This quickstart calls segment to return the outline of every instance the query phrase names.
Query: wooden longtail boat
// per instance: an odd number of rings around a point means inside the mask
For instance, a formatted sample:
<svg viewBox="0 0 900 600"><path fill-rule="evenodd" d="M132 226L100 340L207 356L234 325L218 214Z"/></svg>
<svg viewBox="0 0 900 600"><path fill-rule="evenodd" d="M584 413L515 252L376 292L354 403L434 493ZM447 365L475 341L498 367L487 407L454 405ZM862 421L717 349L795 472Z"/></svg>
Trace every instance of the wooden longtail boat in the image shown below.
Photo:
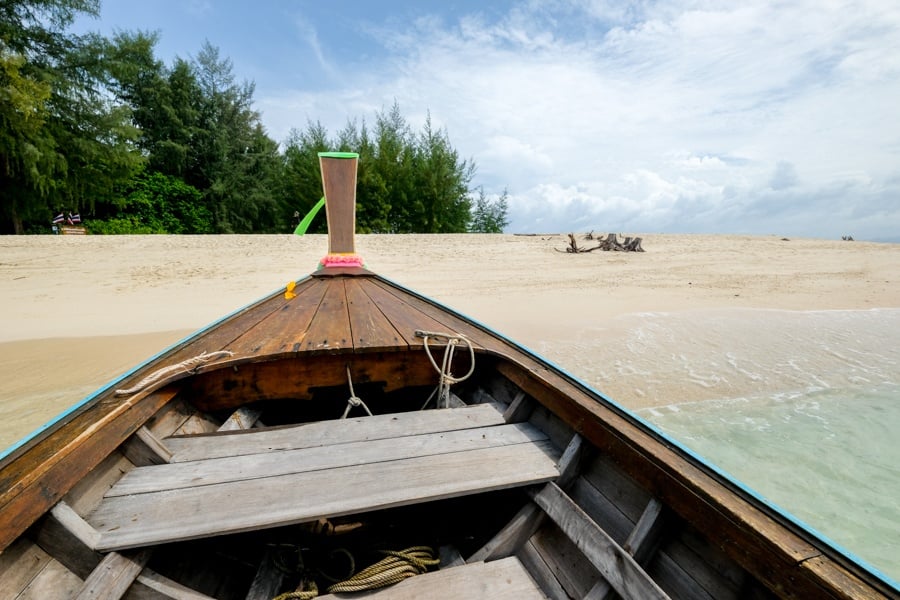
<svg viewBox="0 0 900 600"><path fill-rule="evenodd" d="M91 397L6 454L0 465L0 592L3 598L96 598L259 599L337 595L371 587L375 598L897 598L896 585L833 547L596 392L497 333L361 267L353 245L356 158L326 153L321 159L330 230L329 251L320 270L227 317L170 348Z"/></svg>

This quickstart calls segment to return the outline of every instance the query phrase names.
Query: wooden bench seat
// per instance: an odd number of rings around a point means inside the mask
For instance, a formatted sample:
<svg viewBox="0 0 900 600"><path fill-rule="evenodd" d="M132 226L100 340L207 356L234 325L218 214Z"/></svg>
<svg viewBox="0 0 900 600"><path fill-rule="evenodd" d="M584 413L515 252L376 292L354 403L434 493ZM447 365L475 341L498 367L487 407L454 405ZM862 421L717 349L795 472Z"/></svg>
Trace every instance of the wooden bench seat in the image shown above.
<svg viewBox="0 0 900 600"><path fill-rule="evenodd" d="M472 407L397 414L341 421L329 421L295 427L289 444L270 443L272 431L253 431L231 435L200 436L189 441L241 438L228 449L236 454L220 456L209 446L203 452L214 457L135 468L114 485L87 520L100 534L97 550L108 551L278 526L549 481L557 477L559 454L545 434L528 424L506 424L494 406L483 405ZM186 444L173 450L173 457L193 449Z"/></svg>
<svg viewBox="0 0 900 600"><path fill-rule="evenodd" d="M172 454L170 462L180 462L283 450L306 448L351 442L393 438L406 435L431 433L505 424L501 408L494 404L471 405L461 409L447 409L388 414L369 417L352 418L339 421L323 421L287 427L277 427L266 430L246 430L167 438L163 441Z"/></svg>
<svg viewBox="0 0 900 600"><path fill-rule="evenodd" d="M520 561L514 557L510 557L491 562L477 562L412 577L390 587L366 593L353 594L352 596L378 600L416 600L423 598L439 600L443 599L482 598L520 600L539 599L546 598ZM321 596L322 600L335 600L348 597L346 594Z"/></svg>

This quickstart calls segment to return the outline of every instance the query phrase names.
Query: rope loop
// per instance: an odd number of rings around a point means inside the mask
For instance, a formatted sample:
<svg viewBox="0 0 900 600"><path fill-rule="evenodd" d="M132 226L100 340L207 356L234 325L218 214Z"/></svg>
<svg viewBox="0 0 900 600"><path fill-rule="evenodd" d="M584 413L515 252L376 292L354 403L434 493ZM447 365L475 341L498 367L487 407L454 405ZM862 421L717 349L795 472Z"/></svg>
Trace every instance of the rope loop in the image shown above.
<svg viewBox="0 0 900 600"><path fill-rule="evenodd" d="M430 404L436 393L438 397L437 408L448 408L450 404L450 386L466 380L475 372L475 358L474 349L469 339L461 334L453 334L416 330L414 336L423 338L423 345L429 360L439 375L439 382L437 387L422 407L422 411ZM455 351L460 344L465 344L470 356L470 369L466 374L460 377L454 377L450 371ZM446 340L441 366L438 365L431 351L431 346L428 341L433 338L439 340Z"/></svg>

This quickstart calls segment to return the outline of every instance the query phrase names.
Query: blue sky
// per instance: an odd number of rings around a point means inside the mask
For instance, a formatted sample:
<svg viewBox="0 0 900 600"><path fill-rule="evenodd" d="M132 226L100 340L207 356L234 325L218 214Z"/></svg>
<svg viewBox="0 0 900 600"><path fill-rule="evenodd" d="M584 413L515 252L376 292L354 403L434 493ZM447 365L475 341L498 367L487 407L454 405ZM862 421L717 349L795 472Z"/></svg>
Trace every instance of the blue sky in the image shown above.
<svg viewBox="0 0 900 600"><path fill-rule="evenodd" d="M430 112L433 123L446 130L455 149L478 165L475 181L491 196L509 190L511 232L564 232L575 231L737 233L900 240L900 4L894 0L790 0L785 2L546 0L531 2L414 2L242 0L103 0L101 17L78 25L108 34L118 29L159 31L158 56L170 66L174 57L193 58L206 39L233 61L236 77L256 82L255 105L270 136L282 142L291 130L319 120L333 135L351 119L373 121L376 112L396 103L416 131Z"/></svg>

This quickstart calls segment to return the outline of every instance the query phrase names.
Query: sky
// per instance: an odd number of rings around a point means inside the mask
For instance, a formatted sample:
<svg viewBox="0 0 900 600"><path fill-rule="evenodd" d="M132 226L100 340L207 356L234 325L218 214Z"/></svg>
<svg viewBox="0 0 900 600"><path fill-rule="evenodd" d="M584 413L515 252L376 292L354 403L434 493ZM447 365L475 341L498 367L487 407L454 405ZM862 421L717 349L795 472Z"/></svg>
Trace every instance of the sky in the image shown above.
<svg viewBox="0 0 900 600"><path fill-rule="evenodd" d="M637 0L445 1L297 0L103 0L99 19L80 20L76 27L110 34L118 30L158 32L157 56L170 66L176 57L192 59L207 40L232 61L236 79L255 82L255 106L270 137L282 143L292 129L319 121L333 136L351 120L369 123L395 103L416 132L429 116L460 154L478 166L473 182L491 198L508 191L510 232L729 233L900 241L900 3L895 0L670 1Z"/></svg>

